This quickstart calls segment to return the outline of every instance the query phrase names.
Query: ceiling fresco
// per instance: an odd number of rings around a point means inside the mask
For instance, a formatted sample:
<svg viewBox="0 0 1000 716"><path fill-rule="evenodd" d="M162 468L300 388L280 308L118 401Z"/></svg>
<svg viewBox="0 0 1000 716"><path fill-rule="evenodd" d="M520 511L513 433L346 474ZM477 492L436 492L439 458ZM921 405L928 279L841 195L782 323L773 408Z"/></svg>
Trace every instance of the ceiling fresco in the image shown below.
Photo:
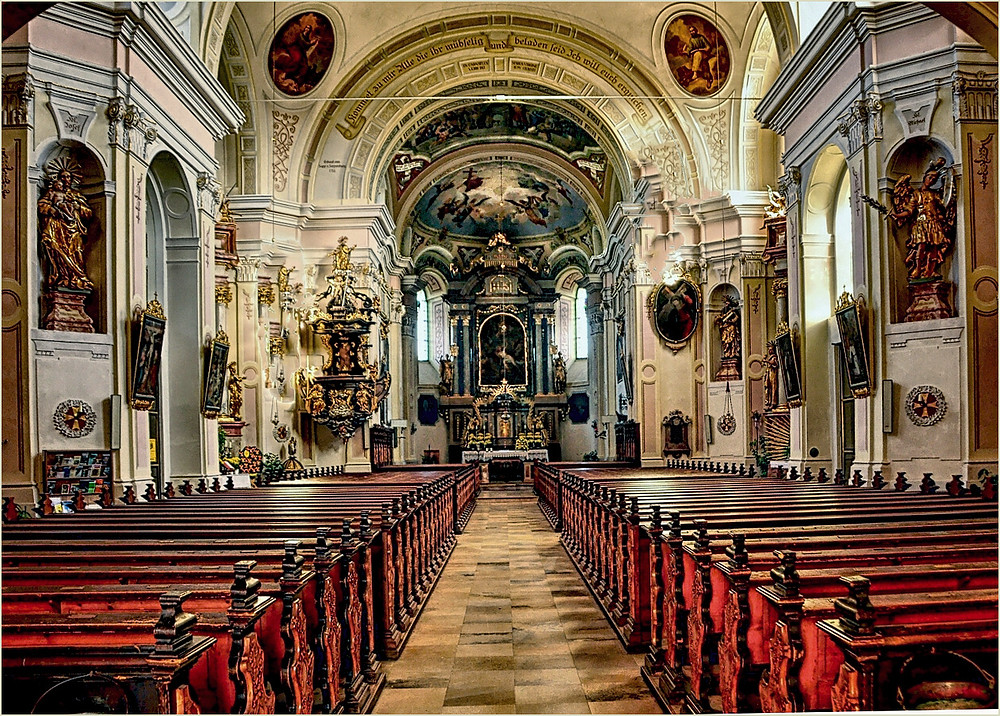
<svg viewBox="0 0 1000 716"><path fill-rule="evenodd" d="M412 214L415 227L436 232L445 231L452 235L470 237L489 237L499 231L512 238L539 236L576 229L588 221L588 207L582 196L565 181L542 169L515 161L493 161L462 167L442 177L424 191Z"/></svg>
<svg viewBox="0 0 1000 716"><path fill-rule="evenodd" d="M607 167L607 158L594 137L572 120L547 108L520 103L490 102L471 105L451 110L425 120L415 134L399 148L393 162L397 195L401 195L417 175L432 162L455 149L482 141L491 141L499 137L509 141L518 140L540 145L556 152L568 159L584 173L599 192L603 194Z"/></svg>

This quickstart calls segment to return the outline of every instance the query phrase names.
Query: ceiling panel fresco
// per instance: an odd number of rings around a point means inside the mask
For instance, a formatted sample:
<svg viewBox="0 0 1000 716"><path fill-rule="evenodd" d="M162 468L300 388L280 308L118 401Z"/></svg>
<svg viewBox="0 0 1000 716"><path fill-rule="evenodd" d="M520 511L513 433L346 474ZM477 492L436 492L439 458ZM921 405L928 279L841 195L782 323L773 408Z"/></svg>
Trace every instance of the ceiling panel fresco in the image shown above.
<svg viewBox="0 0 1000 716"><path fill-rule="evenodd" d="M396 195L400 196L421 171L434 161L454 150L473 144L496 141L499 137L506 141L518 141L541 146L571 161L591 182L603 196L607 166L607 157L594 137L573 120L547 108L522 103L502 102L487 102L453 109L422 121L420 128L397 151L393 163L395 177Z"/></svg>
<svg viewBox="0 0 1000 716"><path fill-rule="evenodd" d="M540 168L515 161L491 161L463 167L442 177L426 189L413 211L413 218L418 227L433 231L445 230L454 236L489 237L500 230L512 238L538 236L575 229L588 221L587 204L581 195L565 181Z"/></svg>

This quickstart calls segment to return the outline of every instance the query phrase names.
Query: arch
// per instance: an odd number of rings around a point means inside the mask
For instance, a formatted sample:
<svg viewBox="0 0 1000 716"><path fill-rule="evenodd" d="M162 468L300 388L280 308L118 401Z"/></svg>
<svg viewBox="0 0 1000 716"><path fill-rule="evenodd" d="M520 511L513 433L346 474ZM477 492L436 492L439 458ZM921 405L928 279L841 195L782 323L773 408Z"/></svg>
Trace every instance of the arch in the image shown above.
<svg viewBox="0 0 1000 716"><path fill-rule="evenodd" d="M162 150L151 161L147 179L147 202L155 203L149 215L154 219L154 225L146 227L147 260L162 260L163 292L159 294L167 316L167 328L164 337L160 390L159 416L163 443L159 452L162 477L197 474L203 471L202 461L204 450L201 414L201 379L192 379L192 356L202 355L201 301L203 292L200 268L201 243L198 231L198 207L195 194L177 158ZM147 285L147 297L151 296Z"/></svg>
<svg viewBox="0 0 1000 716"><path fill-rule="evenodd" d="M228 135L224 140L224 145L235 161L228 167L231 176L228 182L230 186L235 183L243 194L252 194L256 192L258 183L259 157L263 150L259 145L258 129L260 125L255 98L259 96L254 83L255 74L253 70L254 62L250 32L241 13L232 13L225 27L224 38L219 51L217 75L244 114L245 120L235 135Z"/></svg>
<svg viewBox="0 0 1000 716"><path fill-rule="evenodd" d="M777 185L776 171L779 164L778 137L773 131L763 128L753 115L759 100L774 82L780 69L772 27L767 17L763 15L758 22L747 61L743 81L742 99L738 102L740 113L737 128L741 150L739 157L741 171L736 183L747 190L758 190L762 184Z"/></svg>
<svg viewBox="0 0 1000 716"><path fill-rule="evenodd" d="M635 155L669 131L678 143L690 174L696 176L693 155L673 107L649 63L599 39L602 30L562 21L554 16L527 15L517 6L510 13L486 12L449 17L447 22L431 20L393 37L358 63L346 74L312 126L301 133L305 140L296 157L303 181L303 196L310 196L315 168L337 132L347 141L358 139L339 159L347 158L343 195L349 199L371 200L371 186L365 186L376 174L372 148L392 143L404 121L417 109L423 112L423 102L398 99L419 93L424 97L449 93L512 97L532 94L585 95L590 87L603 97L584 104L617 141L620 156ZM469 63L486 61L483 71L501 61L506 69L506 53L518 49L518 60L538 71L529 82L479 82L464 89L462 85L476 79ZM539 69L561 58L571 63L570 69L559 65L558 77L549 77ZM640 132L622 133L616 128L630 122L640 126ZM356 98L346 102L336 97Z"/></svg>

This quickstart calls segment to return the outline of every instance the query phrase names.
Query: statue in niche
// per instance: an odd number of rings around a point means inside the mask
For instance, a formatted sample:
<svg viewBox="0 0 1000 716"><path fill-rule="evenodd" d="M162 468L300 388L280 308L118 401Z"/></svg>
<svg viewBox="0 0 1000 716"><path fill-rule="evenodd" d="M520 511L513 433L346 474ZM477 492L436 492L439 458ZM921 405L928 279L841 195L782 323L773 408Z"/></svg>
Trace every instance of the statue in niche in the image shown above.
<svg viewBox="0 0 1000 716"><path fill-rule="evenodd" d="M228 371L227 386L229 394L229 405L228 416L231 421L238 422L242 420L241 413L243 401L243 378L239 375L237 362L233 361L228 364Z"/></svg>
<svg viewBox="0 0 1000 716"><path fill-rule="evenodd" d="M37 203L41 227L41 242L50 264L48 288L65 288L87 291L93 290L94 285L85 272L83 250L89 221L94 215L86 199L77 189L82 178L80 165L70 157L61 157L48 164L47 169L49 187Z"/></svg>
<svg viewBox="0 0 1000 716"><path fill-rule="evenodd" d="M553 358L552 376L553 374L553 394L562 394L566 392L567 384L567 376L565 358L564 360L561 351Z"/></svg>
<svg viewBox="0 0 1000 716"><path fill-rule="evenodd" d="M440 370L441 380L439 384L440 394L449 396L454 394L454 362L452 358L448 356L442 356L440 359Z"/></svg>
<svg viewBox="0 0 1000 716"><path fill-rule="evenodd" d="M779 361L776 346L774 341L769 341L767 345L767 349L764 359L763 388L765 410L772 410L778 406L778 379Z"/></svg>
<svg viewBox="0 0 1000 716"><path fill-rule="evenodd" d="M723 295L723 309L714 321L719 329L722 352L722 358L738 359L740 355L740 317L738 301L729 295Z"/></svg>
<svg viewBox="0 0 1000 716"><path fill-rule="evenodd" d="M897 226L909 225L909 234L906 244L908 252L904 260L907 268L909 281L913 283L940 279L940 268L952 246L956 217L956 201L953 186L952 167L946 167L944 158L940 157L930 163L925 172L920 186L915 190L910 184L911 176L907 173L897 181L893 189L892 209L886 215L896 221Z"/></svg>
<svg viewBox="0 0 1000 716"><path fill-rule="evenodd" d="M740 325L740 314L738 301L730 295L723 295L723 306L721 311L715 319L715 325L720 333L721 355L721 364L715 376L715 380L739 380L741 376L740 360L741 348Z"/></svg>

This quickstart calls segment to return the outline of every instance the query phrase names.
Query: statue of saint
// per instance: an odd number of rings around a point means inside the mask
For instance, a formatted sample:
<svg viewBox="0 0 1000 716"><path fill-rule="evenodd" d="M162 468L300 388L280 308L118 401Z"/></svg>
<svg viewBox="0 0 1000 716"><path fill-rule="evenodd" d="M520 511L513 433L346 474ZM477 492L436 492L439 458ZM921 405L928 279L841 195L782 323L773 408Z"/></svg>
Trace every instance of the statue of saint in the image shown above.
<svg viewBox="0 0 1000 716"><path fill-rule="evenodd" d="M553 374L553 394L562 394L566 392L567 384L567 376L565 360L560 351L553 359L552 376Z"/></svg>
<svg viewBox="0 0 1000 716"><path fill-rule="evenodd" d="M243 378L239 375L237 362L233 361L228 364L228 373L227 386L229 393L229 407L228 416L232 421L237 422L241 421L241 412L243 400Z"/></svg>
<svg viewBox="0 0 1000 716"><path fill-rule="evenodd" d="M910 225L909 236L906 243L908 253L904 260L908 271L908 277L911 282L940 278L939 269L952 245L956 216L955 192L951 191L951 167L945 167L945 159L940 157L928 166L920 186L916 190L911 186L909 174L903 176L896 183L893 190L893 209L886 215L894 220L898 226ZM934 187L943 178L942 184L939 188Z"/></svg>
<svg viewBox="0 0 1000 716"><path fill-rule="evenodd" d="M722 359L738 359L740 355L740 316L738 302L732 297L724 294L723 299L724 304L722 310L715 320L715 325L719 328L722 353Z"/></svg>
<svg viewBox="0 0 1000 716"><path fill-rule="evenodd" d="M779 362L775 341L769 341L767 345L767 351L764 358L763 389L765 410L771 410L778 406L778 378Z"/></svg>
<svg viewBox="0 0 1000 716"><path fill-rule="evenodd" d="M67 288L83 290L93 290L93 283L85 274L83 248L87 230L87 224L94 214L85 198L77 189L81 180L80 167L73 159L63 157L49 163L47 168L49 177L47 190L38 202L41 232L41 242L49 261L50 267L47 284L49 288Z"/></svg>
<svg viewBox="0 0 1000 716"><path fill-rule="evenodd" d="M441 395L452 395L454 391L454 362L452 358L448 356L442 356L440 359L440 371L441 379L439 387Z"/></svg>

